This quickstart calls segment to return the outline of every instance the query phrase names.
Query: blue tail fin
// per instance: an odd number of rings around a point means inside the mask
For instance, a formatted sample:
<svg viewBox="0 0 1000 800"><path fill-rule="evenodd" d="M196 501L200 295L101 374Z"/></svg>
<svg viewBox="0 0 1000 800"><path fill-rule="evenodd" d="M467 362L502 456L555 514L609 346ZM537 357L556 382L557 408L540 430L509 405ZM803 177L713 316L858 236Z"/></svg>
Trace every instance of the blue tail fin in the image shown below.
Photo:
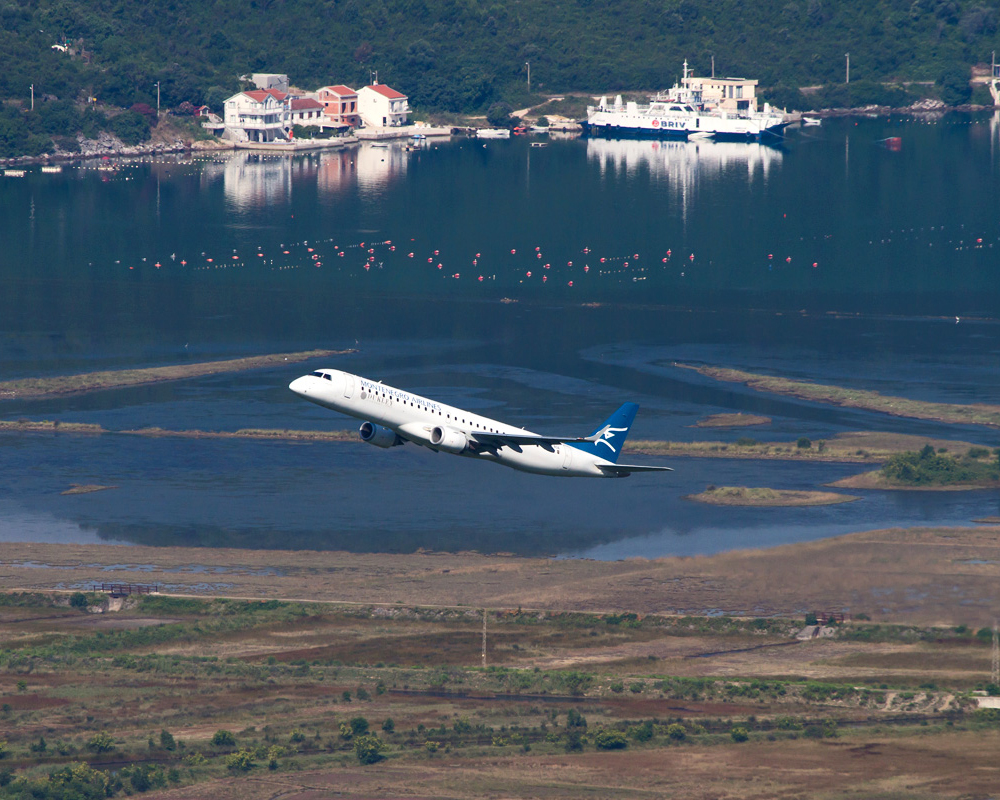
<svg viewBox="0 0 1000 800"><path fill-rule="evenodd" d="M638 404L629 402L624 404L602 424L592 432L591 436L600 436L594 443L574 443L572 446L585 452L605 459L613 463L617 462L618 457L638 410Z"/></svg>

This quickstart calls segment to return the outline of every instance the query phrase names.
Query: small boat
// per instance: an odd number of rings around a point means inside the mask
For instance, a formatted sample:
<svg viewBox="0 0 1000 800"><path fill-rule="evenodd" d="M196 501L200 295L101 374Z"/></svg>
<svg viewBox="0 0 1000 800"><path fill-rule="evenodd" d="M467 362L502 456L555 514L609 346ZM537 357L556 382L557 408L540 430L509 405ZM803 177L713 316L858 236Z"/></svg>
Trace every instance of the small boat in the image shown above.
<svg viewBox="0 0 1000 800"><path fill-rule="evenodd" d="M419 133L415 133L410 136L411 139L416 140L424 140L427 138L426 135Z"/></svg>
<svg viewBox="0 0 1000 800"><path fill-rule="evenodd" d="M815 117L802 117L802 126L820 126L822 122L821 118Z"/></svg>
<svg viewBox="0 0 1000 800"><path fill-rule="evenodd" d="M506 129L478 129L476 134L478 138L503 139L509 138L511 134L510 130Z"/></svg>
<svg viewBox="0 0 1000 800"><path fill-rule="evenodd" d="M535 142L531 143L531 148L542 148L547 146L547 143L541 142Z"/></svg>

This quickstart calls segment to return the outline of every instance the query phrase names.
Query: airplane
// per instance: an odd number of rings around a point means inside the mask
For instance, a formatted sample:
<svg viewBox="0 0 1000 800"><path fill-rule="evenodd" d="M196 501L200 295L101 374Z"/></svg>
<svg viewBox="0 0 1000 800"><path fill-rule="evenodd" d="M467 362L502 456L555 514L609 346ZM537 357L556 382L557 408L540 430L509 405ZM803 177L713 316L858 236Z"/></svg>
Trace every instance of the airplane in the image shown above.
<svg viewBox="0 0 1000 800"><path fill-rule="evenodd" d="M291 381L289 390L316 404L363 420L359 433L363 441L382 448L389 448L409 442L440 452L491 461L520 471L544 475L574 477L626 477L636 472L673 471L669 467L618 464L616 460L638 410L636 403L625 403L590 435L582 437L559 437L543 436L362 377L334 369L321 369Z"/></svg>

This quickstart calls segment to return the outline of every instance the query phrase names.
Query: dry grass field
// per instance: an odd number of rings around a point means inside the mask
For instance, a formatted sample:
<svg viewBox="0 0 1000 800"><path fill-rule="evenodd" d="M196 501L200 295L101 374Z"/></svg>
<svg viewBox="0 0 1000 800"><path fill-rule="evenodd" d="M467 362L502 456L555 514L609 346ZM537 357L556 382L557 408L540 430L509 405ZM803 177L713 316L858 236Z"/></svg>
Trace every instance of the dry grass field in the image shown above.
<svg viewBox="0 0 1000 800"><path fill-rule="evenodd" d="M990 683L990 630L998 604L1000 549L996 528L875 531L807 544L705 557L615 562L565 561L462 554L370 555L105 546L3 544L0 557L0 798L117 796L247 798L671 797L696 798L987 798L1000 784L996 755L1000 716L977 710L972 691ZM127 598L119 609L96 594L71 596L73 590L105 581L163 583L173 594ZM820 638L797 640L806 610L846 610L856 616ZM206 574L227 584L232 598L207 597ZM375 763L361 764L359 754L374 734L382 751ZM481 664L485 608L487 665Z"/></svg>

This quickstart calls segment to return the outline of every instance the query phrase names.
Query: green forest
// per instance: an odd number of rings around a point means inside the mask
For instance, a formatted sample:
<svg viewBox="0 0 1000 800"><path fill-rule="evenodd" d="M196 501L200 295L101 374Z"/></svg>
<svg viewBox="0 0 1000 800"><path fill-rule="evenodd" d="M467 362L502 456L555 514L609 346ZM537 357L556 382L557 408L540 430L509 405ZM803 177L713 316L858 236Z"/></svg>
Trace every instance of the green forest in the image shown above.
<svg viewBox="0 0 1000 800"><path fill-rule="evenodd" d="M220 0L211 3L177 0L0 0L0 100L28 104L32 84L37 103L93 97L106 106L129 108L138 103L154 106L159 82L163 107L175 108L185 101L219 110L225 97L242 88L240 77L256 71L287 73L295 86L310 90L329 83L365 84L377 70L379 80L407 94L413 107L425 111L480 112L501 99L517 107L545 93L657 90L675 82L686 58L697 73L708 74L714 55L716 74L757 77L771 100L800 108L820 102L861 104L879 98L883 82L936 82L937 92L953 103L967 102L970 65L987 62L998 45L998 0L698 0L623 0L610 4L581 0ZM797 88L826 85L833 94L806 99ZM851 62L851 93L843 85L847 52ZM900 88L885 97L903 100L913 96ZM12 121L0 118L0 145ZM40 135L43 126L35 121L30 132ZM527 63L531 66L531 95L527 86Z"/></svg>

